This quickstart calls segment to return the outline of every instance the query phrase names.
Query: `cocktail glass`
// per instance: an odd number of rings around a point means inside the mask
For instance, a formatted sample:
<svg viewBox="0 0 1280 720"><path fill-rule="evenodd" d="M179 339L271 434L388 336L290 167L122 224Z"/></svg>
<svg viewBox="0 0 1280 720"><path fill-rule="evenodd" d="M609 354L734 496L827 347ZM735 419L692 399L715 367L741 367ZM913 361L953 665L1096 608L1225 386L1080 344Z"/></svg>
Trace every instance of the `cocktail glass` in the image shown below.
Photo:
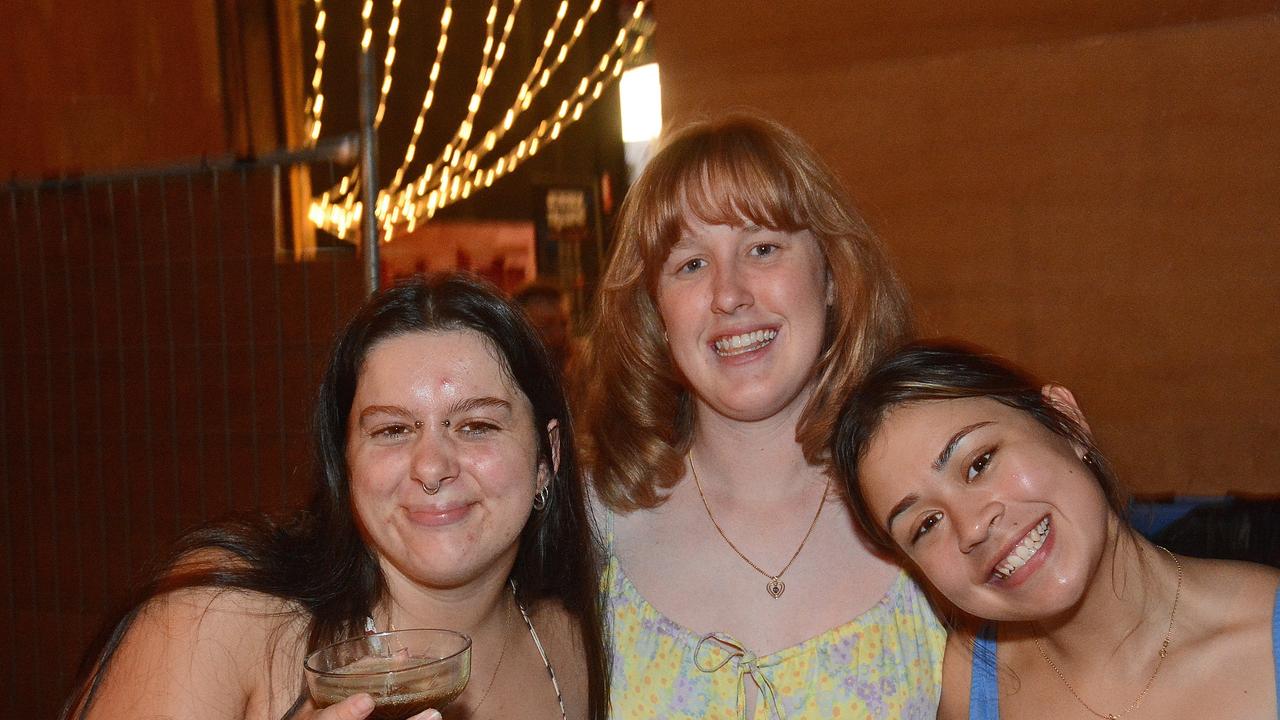
<svg viewBox="0 0 1280 720"><path fill-rule="evenodd" d="M429 708L441 709L460 695L469 680L472 642L468 636L454 631L441 629L406 629L365 635L338 642L311 653L304 663L310 693L317 706L326 707L359 693L369 693L375 702L375 708L369 716L370 720L404 720Z"/></svg>

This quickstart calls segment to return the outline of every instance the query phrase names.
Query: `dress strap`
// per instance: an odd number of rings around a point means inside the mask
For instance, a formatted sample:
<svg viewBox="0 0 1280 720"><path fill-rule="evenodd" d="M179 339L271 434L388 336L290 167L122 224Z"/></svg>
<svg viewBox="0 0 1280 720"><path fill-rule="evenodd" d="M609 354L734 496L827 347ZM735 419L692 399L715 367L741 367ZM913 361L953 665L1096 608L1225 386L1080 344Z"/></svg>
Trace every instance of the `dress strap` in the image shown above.
<svg viewBox="0 0 1280 720"><path fill-rule="evenodd" d="M738 717L747 720L745 691L747 677L751 678L764 700L771 708L775 717L781 720L786 719L779 705L775 690L768 678L760 669L776 663L760 663L756 655L729 636L719 633L709 633L700 639L695 650L695 665L701 672L714 673L732 663L738 675L738 682L736 706Z"/></svg>
<svg viewBox="0 0 1280 720"><path fill-rule="evenodd" d="M516 605L522 616L547 671L560 708L563 720L567 720L567 715L561 691L552 666L535 628L528 614L517 598ZM510 580L513 593L515 592L515 582Z"/></svg>
<svg viewBox="0 0 1280 720"><path fill-rule="evenodd" d="M997 639L996 626L992 624L984 625L973 641L973 660L971 672L970 705L969 717L973 720L999 720L999 710L997 664Z"/></svg>
<svg viewBox="0 0 1280 720"><path fill-rule="evenodd" d="M1273 657L1276 690L1276 699L1277 715L1280 716L1280 586L1277 587L1275 603L1273 604L1272 635Z"/></svg>

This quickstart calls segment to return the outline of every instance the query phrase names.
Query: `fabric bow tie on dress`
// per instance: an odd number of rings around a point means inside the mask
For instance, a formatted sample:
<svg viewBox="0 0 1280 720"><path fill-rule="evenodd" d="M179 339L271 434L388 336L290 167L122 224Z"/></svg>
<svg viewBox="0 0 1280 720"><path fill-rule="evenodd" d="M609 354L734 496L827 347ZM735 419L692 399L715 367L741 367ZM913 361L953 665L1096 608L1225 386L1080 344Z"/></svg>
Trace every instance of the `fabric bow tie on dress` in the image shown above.
<svg viewBox="0 0 1280 720"><path fill-rule="evenodd" d="M701 638L695 650L695 664L700 671L711 673L718 671L732 663L738 675L738 682L736 708L738 717L747 720L746 701L746 680L748 676L752 679L764 701L772 708L773 715L780 720L785 720L785 716L779 705L774 688L762 668L776 663L761 664L755 653L748 650L728 635L717 633L709 633Z"/></svg>

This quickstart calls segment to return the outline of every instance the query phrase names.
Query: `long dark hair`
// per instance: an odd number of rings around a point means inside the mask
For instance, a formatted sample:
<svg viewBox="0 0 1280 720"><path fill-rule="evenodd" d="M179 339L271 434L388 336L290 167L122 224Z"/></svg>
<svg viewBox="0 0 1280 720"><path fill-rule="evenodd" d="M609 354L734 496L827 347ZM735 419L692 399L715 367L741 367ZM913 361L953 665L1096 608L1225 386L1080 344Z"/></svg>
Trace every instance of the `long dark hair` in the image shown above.
<svg viewBox="0 0 1280 720"><path fill-rule="evenodd" d="M270 595L297 605L308 616L307 651L338 640L360 627L386 592L385 579L353 516L346 454L347 424L361 368L370 349L382 340L409 333L469 330L482 334L500 355L511 378L531 403L538 435L538 460L552 468L550 438L544 429L553 418L559 422L559 466L550 482L550 496L543 510L532 513L521 534L512 576L522 603L556 600L578 621L588 666L590 718L607 716L608 673L599 592L601 552L587 513L585 490L578 469L573 427L557 369L524 315L487 282L467 274L445 273L406 280L370 299L341 332L329 359L316 400L312 424L315 486L309 508L281 523L261 516L214 524L185 535L127 613L105 634L100 651L87 657L79 688L63 708L61 718L87 712L97 686L126 633L146 601L177 589L199 587L245 590ZM191 561L216 550L232 559L216 566Z"/></svg>
<svg viewBox="0 0 1280 720"><path fill-rule="evenodd" d="M872 369L843 407L833 440L832 452L837 475L846 489L852 512L869 539L883 549L897 553L897 545L869 512L857 469L888 412L901 405L925 401L970 398L988 398L1026 413L1047 429L1086 450L1085 462L1102 489L1110 507L1122 518L1127 517L1127 498L1104 456L1097 449L1087 428L1044 397L1042 383L1010 362L968 344L952 340L931 340L908 344L882 360Z"/></svg>

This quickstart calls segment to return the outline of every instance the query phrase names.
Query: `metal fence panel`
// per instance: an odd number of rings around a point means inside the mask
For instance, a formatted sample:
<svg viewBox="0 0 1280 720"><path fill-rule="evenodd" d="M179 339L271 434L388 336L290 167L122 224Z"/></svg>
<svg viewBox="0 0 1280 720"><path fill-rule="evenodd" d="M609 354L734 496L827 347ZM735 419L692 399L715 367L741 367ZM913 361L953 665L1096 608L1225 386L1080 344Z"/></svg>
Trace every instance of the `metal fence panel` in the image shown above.
<svg viewBox="0 0 1280 720"><path fill-rule="evenodd" d="M216 167L180 168L0 187L0 418L0 573L4 627L0 631L0 709L5 717L54 717L91 635L132 590L141 570L181 532L209 519L244 510L275 510L298 504L309 489L307 432L309 407L330 338L338 325L364 297L361 263L353 251L320 252L313 261L298 262L282 251L281 167L290 157Z"/></svg>

